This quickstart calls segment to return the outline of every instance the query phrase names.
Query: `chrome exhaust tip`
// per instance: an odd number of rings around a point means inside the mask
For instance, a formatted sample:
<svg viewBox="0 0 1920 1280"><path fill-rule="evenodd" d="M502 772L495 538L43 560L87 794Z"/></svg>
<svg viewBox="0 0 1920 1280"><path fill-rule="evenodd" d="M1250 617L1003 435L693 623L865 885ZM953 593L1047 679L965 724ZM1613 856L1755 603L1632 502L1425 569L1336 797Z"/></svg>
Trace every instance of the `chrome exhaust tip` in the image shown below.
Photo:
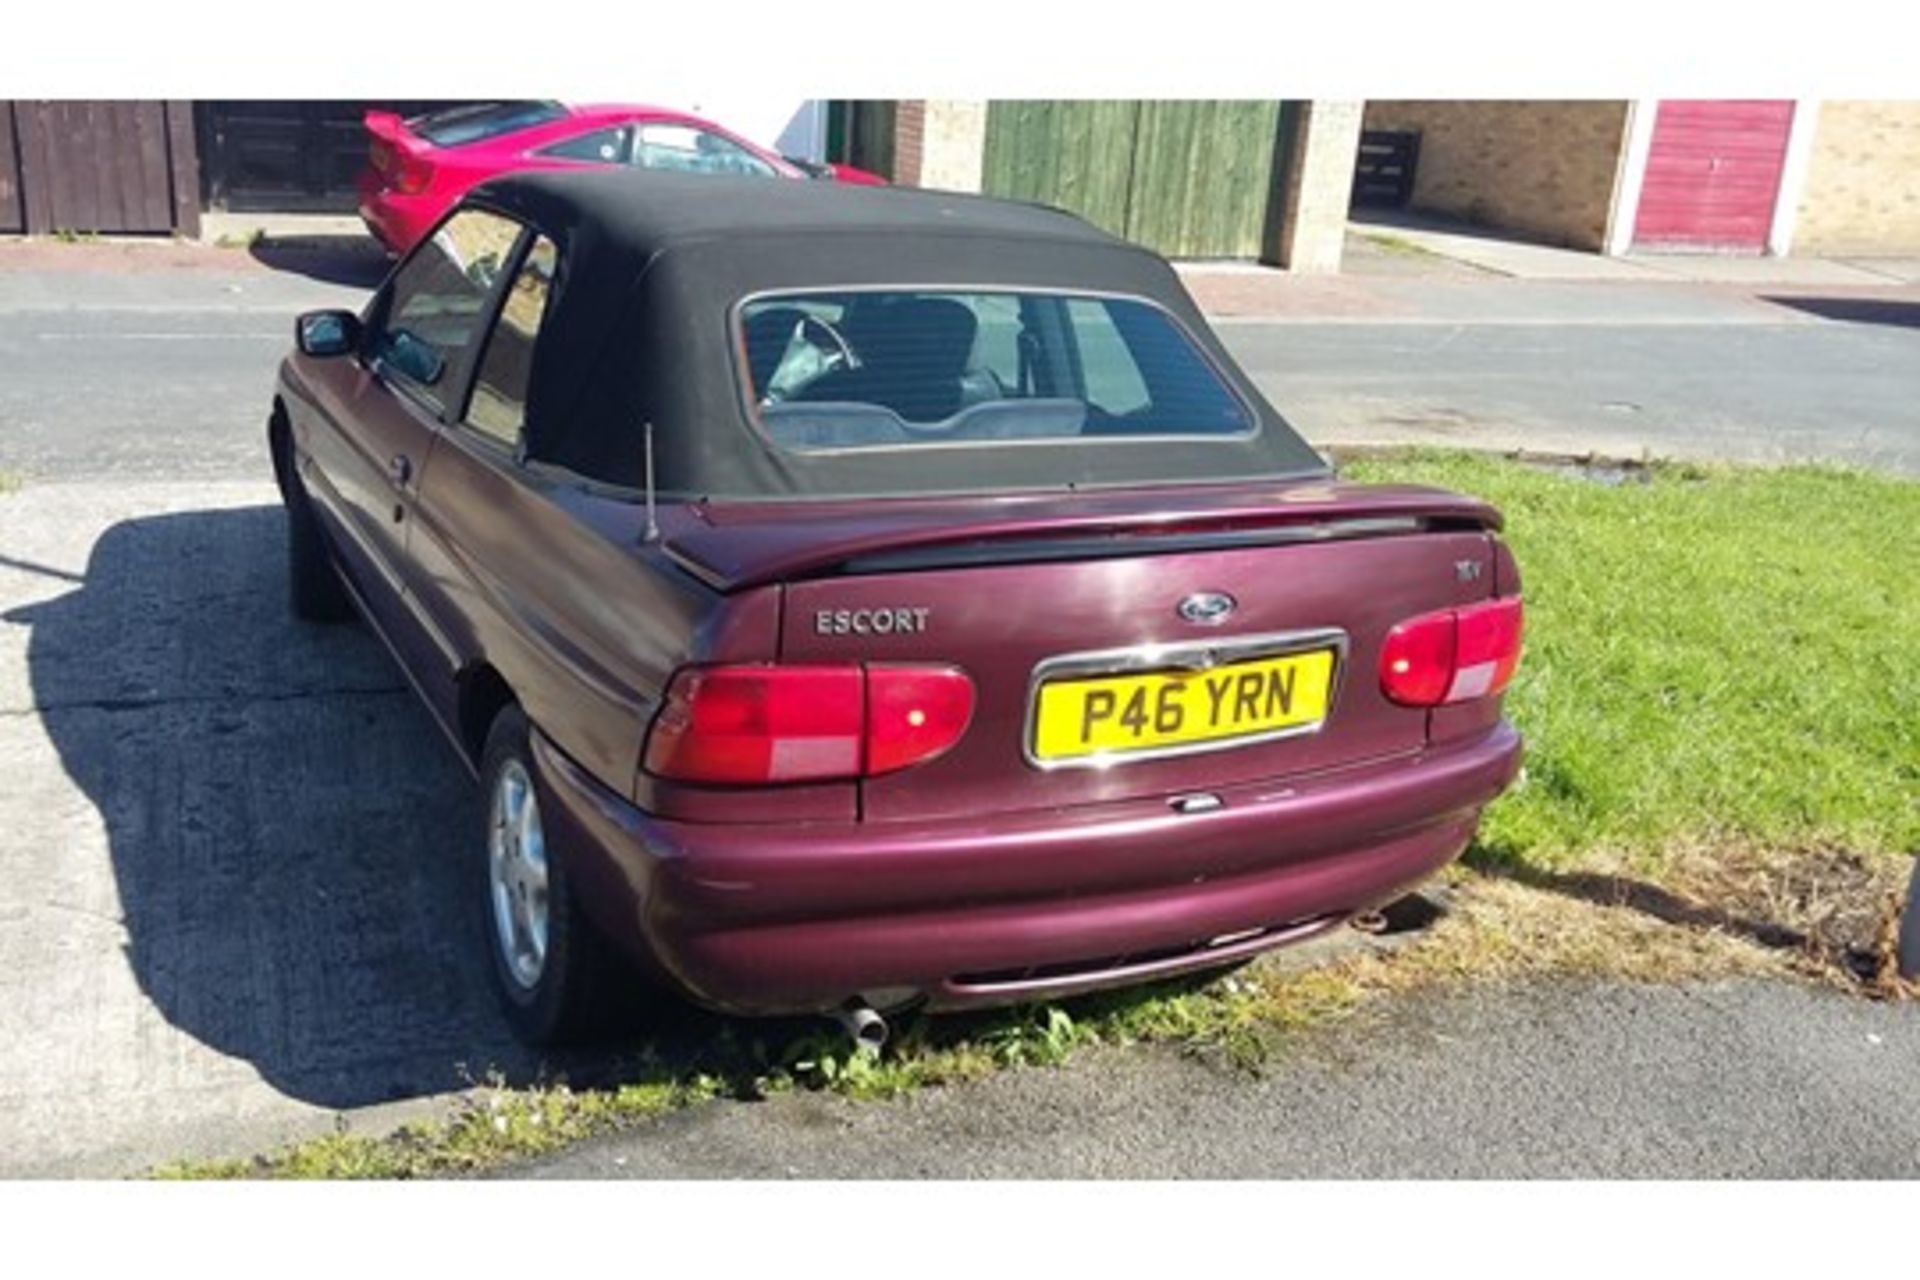
<svg viewBox="0 0 1920 1280"><path fill-rule="evenodd" d="M833 1016L856 1046L878 1053L889 1040L890 1030L884 1017L864 1001L855 999L835 1010Z"/></svg>

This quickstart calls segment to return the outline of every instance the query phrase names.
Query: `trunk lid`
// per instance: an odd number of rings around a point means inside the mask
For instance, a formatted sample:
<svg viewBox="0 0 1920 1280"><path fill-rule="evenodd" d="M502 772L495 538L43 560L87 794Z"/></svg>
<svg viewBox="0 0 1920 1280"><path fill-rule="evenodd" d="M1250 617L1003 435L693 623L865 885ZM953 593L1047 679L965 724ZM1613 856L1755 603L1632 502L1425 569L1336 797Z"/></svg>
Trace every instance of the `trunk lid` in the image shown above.
<svg viewBox="0 0 1920 1280"><path fill-rule="evenodd" d="M974 721L956 747L933 761L861 783L861 811L868 820L940 819L992 810L1062 808L1151 795L1173 798L1415 750L1426 742L1427 713L1391 704L1379 691L1377 656L1386 631L1414 614L1484 598L1494 589L1496 512L1483 503L1438 490L1321 484L985 499L708 506L669 521L665 548L686 568L724 591L783 581L781 662L945 662L964 668L978 688ZM1335 665L1324 719L1316 730L1275 731L1233 743L1181 743L1108 759L1044 757L1035 718L1040 686L1059 681L1176 673L1179 680L1216 681L1237 661L1263 660L1289 648L1332 651ZM1179 607L1193 597L1233 602L1224 619ZM1124 715L1128 685L1117 683L1109 721Z"/></svg>

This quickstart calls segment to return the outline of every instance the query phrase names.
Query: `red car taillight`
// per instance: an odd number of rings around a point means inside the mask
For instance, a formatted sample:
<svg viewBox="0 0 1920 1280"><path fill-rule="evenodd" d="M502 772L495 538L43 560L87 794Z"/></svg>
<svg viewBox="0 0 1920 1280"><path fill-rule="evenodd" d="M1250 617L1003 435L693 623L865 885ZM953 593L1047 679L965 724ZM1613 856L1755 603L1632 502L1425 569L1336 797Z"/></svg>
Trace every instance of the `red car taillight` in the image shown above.
<svg viewBox="0 0 1920 1280"><path fill-rule="evenodd" d="M1386 637L1379 662L1382 687L1388 699L1407 706L1428 707L1499 694L1510 682L1519 661L1524 608L1519 597L1509 597L1423 615L1397 625Z"/></svg>
<svg viewBox="0 0 1920 1280"><path fill-rule="evenodd" d="M433 175L433 167L429 162L413 156L400 156L398 166L389 176L394 189L401 194L414 195L425 191Z"/></svg>
<svg viewBox="0 0 1920 1280"><path fill-rule="evenodd" d="M944 666L795 665L694 667L675 675L647 742L643 766L656 776L701 783L758 784L874 777L928 760L950 748L965 731L973 712L974 686L963 672Z"/></svg>

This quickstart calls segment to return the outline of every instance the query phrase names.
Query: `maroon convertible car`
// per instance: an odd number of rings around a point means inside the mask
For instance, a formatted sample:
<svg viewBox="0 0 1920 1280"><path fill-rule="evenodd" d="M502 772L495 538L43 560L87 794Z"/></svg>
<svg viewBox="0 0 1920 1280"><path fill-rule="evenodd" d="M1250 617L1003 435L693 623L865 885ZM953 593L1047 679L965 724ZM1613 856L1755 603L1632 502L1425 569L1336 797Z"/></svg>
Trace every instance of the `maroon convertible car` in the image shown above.
<svg viewBox="0 0 1920 1280"><path fill-rule="evenodd" d="M1520 650L1520 582L1490 506L1446 491L1342 484L1236 368L1164 261L1054 209L924 192L610 171L508 178L475 188L395 270L362 314L310 312L280 373L268 435L288 515L293 608L309 619L359 613L372 623L485 790L485 818L470 834L474 902L503 1004L518 1033L539 1042L573 1033L605 984L652 976L712 1007L744 1013L834 1013L871 1041L893 1011L1027 1001L1225 965L1326 929L1395 897L1457 855L1517 766L1521 743L1499 707Z"/></svg>

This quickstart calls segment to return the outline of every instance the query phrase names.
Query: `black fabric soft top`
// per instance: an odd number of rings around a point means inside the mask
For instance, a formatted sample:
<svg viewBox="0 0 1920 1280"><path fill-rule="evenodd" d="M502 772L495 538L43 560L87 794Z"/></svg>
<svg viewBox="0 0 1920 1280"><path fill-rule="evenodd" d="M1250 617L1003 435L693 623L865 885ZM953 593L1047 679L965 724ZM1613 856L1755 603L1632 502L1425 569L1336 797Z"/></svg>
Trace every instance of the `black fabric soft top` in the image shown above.
<svg viewBox="0 0 1920 1280"><path fill-rule="evenodd" d="M508 177L479 186L464 202L506 212L555 240L561 260L535 354L526 418L528 456L606 483L637 488L644 480L644 428L654 428L656 484L663 497L726 498L885 495L1237 479L1325 473L1326 464L1263 399L1221 346L1165 261L1061 211L1042 206L912 189L610 169ZM1012 448L961 444L821 454L780 449L750 418L733 311L747 297L771 291L877 285L993 287L1132 296L1156 303L1182 323L1259 420L1252 437L1035 441Z"/></svg>

